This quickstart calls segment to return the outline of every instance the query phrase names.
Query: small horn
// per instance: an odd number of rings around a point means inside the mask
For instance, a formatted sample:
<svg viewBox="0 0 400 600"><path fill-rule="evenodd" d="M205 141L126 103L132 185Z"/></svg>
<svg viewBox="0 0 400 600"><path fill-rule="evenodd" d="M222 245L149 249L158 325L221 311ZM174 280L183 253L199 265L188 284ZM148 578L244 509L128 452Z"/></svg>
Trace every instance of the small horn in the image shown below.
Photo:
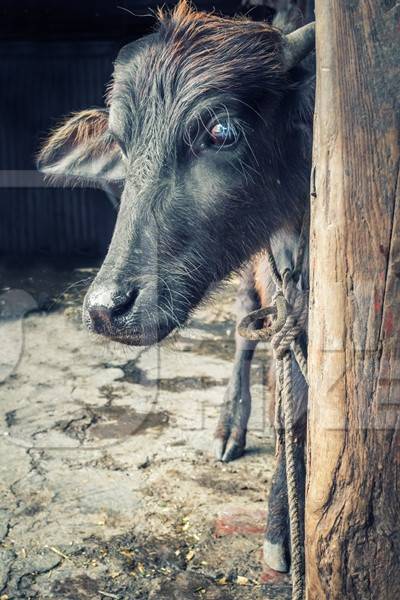
<svg viewBox="0 0 400 600"><path fill-rule="evenodd" d="M297 64L314 48L315 42L315 22L311 22L304 26L289 34L284 36L283 55L284 64L287 70L289 70Z"/></svg>

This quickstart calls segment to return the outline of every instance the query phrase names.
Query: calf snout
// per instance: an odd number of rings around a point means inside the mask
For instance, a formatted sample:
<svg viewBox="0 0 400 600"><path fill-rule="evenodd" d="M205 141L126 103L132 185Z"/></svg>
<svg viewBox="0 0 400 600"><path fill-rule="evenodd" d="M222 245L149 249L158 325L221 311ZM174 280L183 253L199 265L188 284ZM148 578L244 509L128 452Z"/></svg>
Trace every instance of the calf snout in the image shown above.
<svg viewBox="0 0 400 600"><path fill-rule="evenodd" d="M106 337L114 341L130 345L143 346L157 343L165 337L176 327L186 319L186 313L175 303L167 281L163 277L164 286L157 282L144 282L142 277L138 286L138 276L133 284L132 278L122 277L116 281L101 273L101 276L95 279L85 298L82 317L84 325L92 332Z"/></svg>
<svg viewBox="0 0 400 600"><path fill-rule="evenodd" d="M104 306L99 305L95 305L88 308L88 315L90 319L90 324L92 329L97 333L104 333L111 329L112 321L112 311Z"/></svg>
<svg viewBox="0 0 400 600"><path fill-rule="evenodd" d="M128 317L132 310L139 293L139 290L135 288L125 291L123 291L115 286L108 286L105 284L100 284L89 291L85 299L83 311L83 318L84 322L89 329L98 334L109 336L113 336L121 321Z"/></svg>

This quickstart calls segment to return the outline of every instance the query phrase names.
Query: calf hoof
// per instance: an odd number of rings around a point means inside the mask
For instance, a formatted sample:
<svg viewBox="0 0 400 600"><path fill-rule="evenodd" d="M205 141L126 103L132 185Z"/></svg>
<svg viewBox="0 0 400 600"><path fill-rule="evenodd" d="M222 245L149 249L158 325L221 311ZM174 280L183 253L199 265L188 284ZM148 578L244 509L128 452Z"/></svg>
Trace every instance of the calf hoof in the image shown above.
<svg viewBox="0 0 400 600"><path fill-rule="evenodd" d="M215 436L213 445L215 458L220 461L225 462L229 462L239 458L244 454L246 443L246 432L236 432L234 433L230 433L222 437L218 434Z"/></svg>
<svg viewBox="0 0 400 600"><path fill-rule="evenodd" d="M243 456L246 446L246 431L239 427L235 427L232 431L230 428L224 428L221 433L221 427L218 427L214 437L214 455L217 460L221 460L223 462L229 462Z"/></svg>
<svg viewBox="0 0 400 600"><path fill-rule="evenodd" d="M214 436L214 455L217 460L225 462L229 462L239 458L244 454L246 443L247 426L250 414L251 400L250 396L245 394L236 394L232 395L229 389L225 397L217 427Z"/></svg>
<svg viewBox="0 0 400 600"><path fill-rule="evenodd" d="M289 565L287 557L287 553L284 545L280 543L273 543L265 539L263 552L264 554L264 562L272 569L279 572L283 573L287 573L289 570Z"/></svg>

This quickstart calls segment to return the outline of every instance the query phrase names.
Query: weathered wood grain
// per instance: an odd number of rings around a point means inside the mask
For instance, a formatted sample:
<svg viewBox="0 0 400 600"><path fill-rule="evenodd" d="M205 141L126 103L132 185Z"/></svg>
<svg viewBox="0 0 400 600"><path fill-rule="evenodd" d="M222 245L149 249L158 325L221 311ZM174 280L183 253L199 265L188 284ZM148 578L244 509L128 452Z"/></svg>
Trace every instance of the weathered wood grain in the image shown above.
<svg viewBox="0 0 400 600"><path fill-rule="evenodd" d="M306 524L307 600L393 600L400 597L400 232L398 115L400 47L400 4L389 0L316 0L317 41L317 97L314 152L316 197L312 199L311 250L310 346L309 350L310 396Z"/></svg>

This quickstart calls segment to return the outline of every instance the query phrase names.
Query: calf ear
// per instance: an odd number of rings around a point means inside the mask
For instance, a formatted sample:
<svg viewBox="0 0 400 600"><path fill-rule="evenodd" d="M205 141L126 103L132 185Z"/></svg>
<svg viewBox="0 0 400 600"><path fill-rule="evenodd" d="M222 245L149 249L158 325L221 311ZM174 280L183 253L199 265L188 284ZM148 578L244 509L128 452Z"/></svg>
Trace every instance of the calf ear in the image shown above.
<svg viewBox="0 0 400 600"><path fill-rule="evenodd" d="M124 163L120 149L108 131L108 109L95 109L80 112L67 119L61 126L54 130L44 145L38 157L37 166L40 171L54 179L70 179L76 182L89 183L94 183L122 181L125 177Z"/></svg>

